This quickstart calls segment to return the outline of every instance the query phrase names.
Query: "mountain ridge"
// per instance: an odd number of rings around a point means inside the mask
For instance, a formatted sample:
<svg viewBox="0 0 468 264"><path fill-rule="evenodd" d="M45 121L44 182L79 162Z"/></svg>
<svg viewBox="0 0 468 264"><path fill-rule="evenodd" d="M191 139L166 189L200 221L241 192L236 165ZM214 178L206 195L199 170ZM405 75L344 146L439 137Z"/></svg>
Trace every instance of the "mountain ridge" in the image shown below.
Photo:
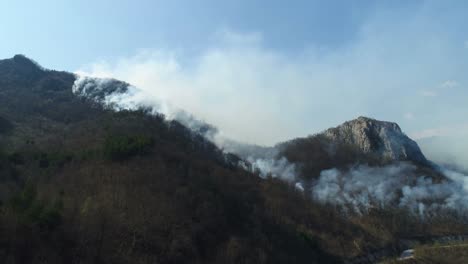
<svg viewBox="0 0 468 264"><path fill-rule="evenodd" d="M339 144L357 148L360 155L370 156L374 159L378 159L390 161L407 160L425 165L429 165L427 160L417 144L403 133L398 124L361 116L355 119L347 121L336 127L329 128L320 133L305 138L317 137L328 143L328 155L334 155L336 151L334 144ZM70 73L47 70L38 63L24 55L16 55L9 59L0 60L0 73L12 73L16 78L10 81L23 80L29 80L22 86L31 86L39 92L46 93L51 90L62 90L69 95L72 89L74 94L102 103L107 96L113 94L122 94L127 92L130 84L114 79L107 79L80 77ZM277 144L273 147L262 147L240 143L232 140L225 140L225 150L236 152L244 158L250 156L261 157L263 153L270 158L276 155L280 155L287 145L294 144L299 138ZM209 133L216 133L216 129L211 129ZM46 78L49 74L52 77ZM209 138L214 137L210 134ZM38 83L33 85L30 83Z"/></svg>
<svg viewBox="0 0 468 264"><path fill-rule="evenodd" d="M94 91L89 98L71 90L77 79L76 74L43 69L25 56L0 61L0 228L0 262L17 263L35 263L41 261L53 264L66 263L168 263L337 263L372 250L392 245L401 238L417 234L448 233L466 229L456 221L448 222L446 216L430 215L427 222L408 212L391 208L370 208L365 215L343 213L339 208L318 202L311 197L308 188L298 189L293 183L268 175L234 165L240 161L200 135L213 130L206 127L195 133L178 121L169 120L146 109L122 109L118 111L101 103L110 92L125 92L126 83L111 80L103 90L95 89L99 83L94 80L83 83ZM382 163L379 157L347 142L336 144L323 133L278 145L274 148L246 147L242 153L260 158L266 153L267 158L294 163L289 172L299 171L304 179L310 177L312 183L327 169L336 168L345 170L360 163L378 166ZM235 142L229 148L236 149Z"/></svg>

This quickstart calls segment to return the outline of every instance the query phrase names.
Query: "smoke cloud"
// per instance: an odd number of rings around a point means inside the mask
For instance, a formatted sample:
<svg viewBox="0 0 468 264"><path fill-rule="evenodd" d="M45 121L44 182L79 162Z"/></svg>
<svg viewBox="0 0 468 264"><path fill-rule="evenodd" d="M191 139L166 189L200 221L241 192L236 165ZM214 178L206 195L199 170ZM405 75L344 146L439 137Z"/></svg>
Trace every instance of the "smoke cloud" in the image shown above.
<svg viewBox="0 0 468 264"><path fill-rule="evenodd" d="M459 211L465 210L468 203L468 177L460 173L446 169L442 171L451 181L447 181L440 183L434 183L430 178L417 174L416 167L408 163L399 163L382 167L358 166L346 171L334 169L323 171L317 181L312 184L311 194L313 198L321 202L337 205L346 210L359 213L365 213L372 208L394 206L403 207L422 216L441 209L453 209ZM264 178L268 176L277 177L295 185L297 189L304 191L302 183L298 177L298 169L296 165L289 162L285 157L281 157L277 149L272 147L262 147L238 142L227 138L220 131L180 109L169 104L158 100L152 96L148 96L147 92L126 83L109 78L105 79L78 76L73 87L73 92L92 99L116 110L135 110L141 108L150 109L152 114L164 114L167 120L177 120L195 132L201 134L226 152L237 154L250 164L238 164L257 173Z"/></svg>
<svg viewBox="0 0 468 264"><path fill-rule="evenodd" d="M312 196L317 200L324 203L338 205L348 211L360 213L365 213L375 207L399 207L408 209L412 212L421 216L433 213L443 209L451 209L460 212L466 212L468 203L468 176L443 168L442 173L450 180L439 183L433 182L431 178L417 174L415 166L408 163L399 163L382 167L369 167L364 165L353 168L348 171L341 171L334 169L323 171L312 189Z"/></svg>
<svg viewBox="0 0 468 264"><path fill-rule="evenodd" d="M263 177L270 175L273 177L279 177L284 180L289 182L293 182L297 179L296 174L297 176L296 165L288 162L288 160L284 157L277 159L256 159L249 157L247 160L251 163L254 170L258 170L260 172L260 176Z"/></svg>
<svg viewBox="0 0 468 264"><path fill-rule="evenodd" d="M332 204L351 212L364 213L375 207L382 207L395 206L405 208L423 217L428 214L444 209L452 209L460 212L465 211L468 204L468 177L460 173L446 169L441 170L450 181L434 183L431 178L417 174L415 166L408 163L399 163L381 167L370 167L363 165L344 171L333 169L322 171L318 180L312 183L311 194L313 198L323 203ZM182 110L160 101L151 96L147 96L146 91L137 88L126 83L111 79L103 79L78 76L73 87L73 92L78 95L87 97L103 104L116 110L135 110L141 108L150 109L153 114L164 114L168 120L177 120L195 132L201 134L226 152L237 154L247 162L238 165L258 173L263 178L270 176L280 178L296 186L297 190L306 191L298 175L298 169L296 165L289 162L286 158L279 155L278 149L271 147L263 147L241 143L227 138L215 128L199 120Z"/></svg>
<svg viewBox="0 0 468 264"><path fill-rule="evenodd" d="M181 120L195 131L206 131L205 121L220 129L208 136L227 151L237 153L248 160L249 155L242 151L245 147L226 143L228 138L250 143L268 146L297 137L315 133L361 115L398 122L410 135L427 128L456 125L466 121L467 69L466 29L461 22L465 17L465 10L454 5L450 7L433 1L424 1L413 8L407 9L377 9L369 16L361 20L350 38L338 45L324 46L318 42L302 43L293 50L275 46L267 32L263 35L260 28L253 28L254 32L238 32L223 29L205 39L203 45L196 49L163 49L159 46L114 60L92 62L76 71L82 76L121 79L140 89L130 87L128 93L107 97L108 102L128 108L141 104L152 106L158 112L163 113L170 119ZM422 148L429 158L446 163L468 164L467 146L460 143L466 141L467 133L456 139L450 131L450 142L426 149L423 143ZM268 164L272 167L282 163L264 153L254 158L262 160L257 167L261 168ZM292 170L284 168L285 173ZM273 168L269 171L279 171Z"/></svg>
<svg viewBox="0 0 468 264"><path fill-rule="evenodd" d="M238 165L257 173L264 178L268 176L277 177L289 182L295 182L297 178L296 166L288 162L286 158L280 157L278 152L275 148L262 147L238 142L227 138L214 127L204 122L197 119L190 114L167 103L160 101L152 96L148 96L147 92L131 85L111 78L96 78L78 75L72 89L75 94L91 99L117 111L122 110L135 110L143 108L150 111L151 114L163 114L166 120L176 120L190 129L195 133L200 134L217 145L221 149L228 153L233 153L238 155L245 160L249 162L249 167L242 163Z"/></svg>
<svg viewBox="0 0 468 264"><path fill-rule="evenodd" d="M201 50L189 56L182 51L153 49L113 61L98 61L76 71L81 76L106 78L106 82L114 78L130 83L125 92L108 94L103 99L106 104L123 109L133 109L142 106L150 107L156 113L163 113L169 119L175 119L194 130L203 134L227 152L236 153L248 161L264 176L269 174L296 182L297 167L278 157L273 149L243 144L231 140L269 146L275 143L316 132L362 115L399 122L410 134L428 127L436 127L442 124L453 125L465 121L467 91L464 87L468 81L466 77L467 60L459 59L467 54L459 32L440 25L440 10L436 5L427 4L413 14L377 13L364 22L351 41L340 47L319 47L312 43L302 50L291 52L268 48L261 33L240 34L227 30L221 32ZM433 184L406 165L394 167L376 168L357 167L348 172L333 170L324 172L314 186L314 198L339 204L352 203L355 210L365 210L375 205L394 205L408 207L415 211L427 211L430 205L423 200L427 197L437 197L435 205L455 209L463 200L464 189L459 181L449 183ZM432 160L444 147L453 157L446 155L438 160L456 160L467 165L466 148L455 149L465 140L453 140L454 144L439 145L430 151L422 146ZM77 87L87 87L79 82L86 83L84 77L77 80ZM217 129L207 128L206 123L213 124ZM448 189L455 194L448 196ZM378 186L375 190L366 186ZM459 139L466 139L466 133Z"/></svg>
<svg viewBox="0 0 468 264"><path fill-rule="evenodd" d="M468 138L468 124L463 125L422 131L423 138L418 139L418 143L428 158L429 158L435 162L460 169L468 173L468 141L465 139Z"/></svg>
<svg viewBox="0 0 468 264"><path fill-rule="evenodd" d="M465 104L460 98L466 98L466 90L462 89L467 82L460 58L460 52L467 52L461 44L457 46L454 37L433 24L432 16L427 15L403 17L397 24L393 18L389 22L384 15L377 14L366 22L347 46L330 48L310 45L294 52L270 48L261 33L240 33L224 30L207 40L205 48L189 54L183 50L166 50L157 48L138 52L133 56L123 57L114 61L98 61L83 67L76 72L84 76L119 79L128 82L146 92L145 101L155 97L159 103L170 104L218 127L226 137L253 144L270 145L297 137L315 133L361 115L399 122L408 132L419 131L427 125L432 126L450 114L452 123L464 118L466 114ZM434 98L421 96L421 91L443 86ZM382 100L397 103L381 104ZM412 119L404 118L411 112Z"/></svg>

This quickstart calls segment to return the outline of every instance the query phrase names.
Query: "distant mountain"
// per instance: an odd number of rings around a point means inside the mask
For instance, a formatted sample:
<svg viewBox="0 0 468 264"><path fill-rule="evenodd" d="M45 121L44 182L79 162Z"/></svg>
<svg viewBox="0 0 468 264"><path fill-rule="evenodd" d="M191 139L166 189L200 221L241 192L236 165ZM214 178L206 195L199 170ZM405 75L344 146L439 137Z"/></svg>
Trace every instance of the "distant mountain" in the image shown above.
<svg viewBox="0 0 468 264"><path fill-rule="evenodd" d="M426 158L420 149L417 143L404 134L398 124L385 121L381 121L366 117L358 117L358 118L344 123L336 127L328 129L320 133L304 138L299 138L279 144L275 147L279 150L280 155L286 156L290 162L296 163L301 165L301 173L304 178L316 178L324 170L334 168L344 169L354 165L365 164L371 166L381 166L397 162L409 162L428 172L429 175L441 179L442 175L432 168L432 164Z"/></svg>

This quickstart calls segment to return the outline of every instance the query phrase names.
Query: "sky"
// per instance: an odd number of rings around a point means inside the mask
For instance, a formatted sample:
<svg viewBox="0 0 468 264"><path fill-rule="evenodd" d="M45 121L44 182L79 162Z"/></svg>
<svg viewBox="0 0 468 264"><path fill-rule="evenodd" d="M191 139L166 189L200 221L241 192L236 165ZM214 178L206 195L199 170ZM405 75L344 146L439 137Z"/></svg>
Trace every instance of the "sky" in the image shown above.
<svg viewBox="0 0 468 264"><path fill-rule="evenodd" d="M269 145L296 137L312 134L362 115L397 122L409 136L420 140L435 137L456 138L468 147L468 15L468 2L460 0L446 1L377 1L299 0L295 1L257 0L218 1L214 0L187 1L133 0L72 0L14 1L0 0L0 58L8 58L16 54L23 54L35 60L45 67L99 77L112 77L126 81L145 91L147 95L188 111L197 117L218 127L226 136L251 143Z"/></svg>

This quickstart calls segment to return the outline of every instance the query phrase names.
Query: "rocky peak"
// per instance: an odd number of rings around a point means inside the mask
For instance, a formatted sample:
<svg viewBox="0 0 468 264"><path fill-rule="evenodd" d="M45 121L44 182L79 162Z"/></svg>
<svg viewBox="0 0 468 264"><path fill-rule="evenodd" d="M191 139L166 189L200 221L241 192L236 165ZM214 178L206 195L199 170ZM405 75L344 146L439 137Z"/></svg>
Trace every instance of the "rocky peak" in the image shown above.
<svg viewBox="0 0 468 264"><path fill-rule="evenodd" d="M36 62L30 59L23 55L16 55L10 59L0 60L0 76L4 79L8 79L13 82L28 82L35 81L43 77L46 73L45 69Z"/></svg>
<svg viewBox="0 0 468 264"><path fill-rule="evenodd" d="M403 133L400 127L396 123L376 120L371 118L361 116L354 120L346 122L339 126L325 130L322 134L334 142L348 144L356 146L364 153L373 154L386 160L407 160L424 164L428 162L416 142L411 139Z"/></svg>
<svg viewBox="0 0 468 264"><path fill-rule="evenodd" d="M17 54L11 59L16 63L24 67L39 69L43 69L42 68L38 63L27 57L25 55Z"/></svg>

